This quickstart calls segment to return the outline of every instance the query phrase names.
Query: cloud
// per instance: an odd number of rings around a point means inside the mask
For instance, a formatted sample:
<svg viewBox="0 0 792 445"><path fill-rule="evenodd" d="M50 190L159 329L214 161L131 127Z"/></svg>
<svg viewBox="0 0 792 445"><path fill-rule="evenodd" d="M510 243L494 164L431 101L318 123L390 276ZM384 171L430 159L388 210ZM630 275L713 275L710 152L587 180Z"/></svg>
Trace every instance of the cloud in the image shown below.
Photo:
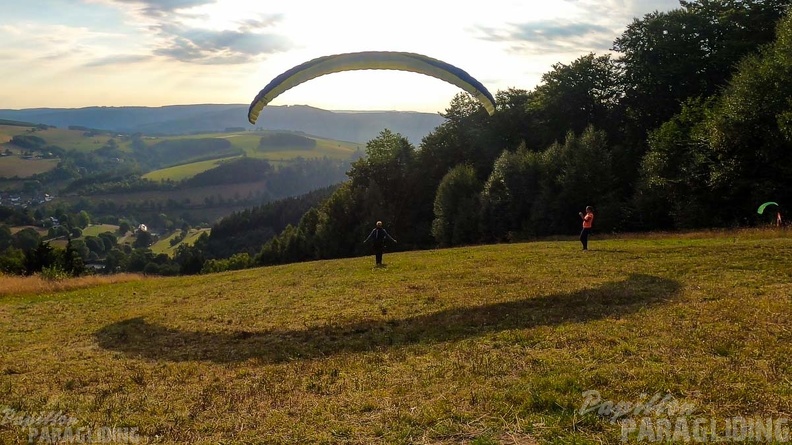
<svg viewBox="0 0 792 445"><path fill-rule="evenodd" d="M288 50L293 46L287 37L266 30L278 26L283 19L283 14L245 14L241 11L234 10L232 14L216 0L95 0L109 3L124 10L140 26L148 30L148 50L152 56L158 56L187 63L204 64L239 64L254 61L259 57Z"/></svg>
<svg viewBox="0 0 792 445"><path fill-rule="evenodd" d="M240 29L250 31L272 27L279 23L284 17L280 14L272 14L274 15L264 16L257 18L246 19L240 22Z"/></svg>
<svg viewBox="0 0 792 445"><path fill-rule="evenodd" d="M171 58L184 62L204 64L237 63L243 63L251 61L258 56L275 53L287 50L290 46L289 41L281 36L273 34L264 34L256 32L255 26L252 30L249 25L242 30L211 30L185 27L178 25L161 25L158 30L163 42L160 47L154 50L154 54Z"/></svg>
<svg viewBox="0 0 792 445"><path fill-rule="evenodd" d="M557 21L545 21L517 24L510 24L500 29L480 27L476 29L477 37L482 40L507 44L510 50L517 53L538 54L552 52L586 52L609 49L615 36L613 29L592 23L564 23Z"/></svg>
<svg viewBox="0 0 792 445"><path fill-rule="evenodd" d="M84 67L91 68L95 68L107 66L113 66L133 64L146 61L151 59L151 56L143 55L114 55L96 59L81 65Z"/></svg>
<svg viewBox="0 0 792 445"><path fill-rule="evenodd" d="M680 8L679 0L565 0L567 3L575 5L586 17L603 17L615 21L624 22L623 25L627 25L633 18L640 18L646 14L657 10L664 11Z"/></svg>
<svg viewBox="0 0 792 445"><path fill-rule="evenodd" d="M563 4L569 8L563 15L553 18L486 27L481 26L475 29L473 33L480 40L505 44L509 52L525 55L537 55L555 52L568 54L573 52L584 53L604 51L610 51L614 41L634 18L639 18L652 10L667 10L679 7L678 0L564 0Z"/></svg>
<svg viewBox="0 0 792 445"><path fill-rule="evenodd" d="M141 11L144 15L155 18L160 18L165 17L174 12L181 9L187 9L215 3L215 0L111 0L115 3L137 5L141 6Z"/></svg>

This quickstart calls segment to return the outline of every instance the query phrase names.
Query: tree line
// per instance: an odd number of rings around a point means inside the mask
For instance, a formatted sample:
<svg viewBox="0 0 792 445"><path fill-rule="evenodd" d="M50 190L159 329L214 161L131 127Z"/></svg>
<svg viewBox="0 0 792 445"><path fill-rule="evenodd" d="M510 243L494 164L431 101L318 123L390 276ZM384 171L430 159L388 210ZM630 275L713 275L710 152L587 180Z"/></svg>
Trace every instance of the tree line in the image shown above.
<svg viewBox="0 0 792 445"><path fill-rule="evenodd" d="M458 95L444 112L445 121L414 148L403 136L386 130L366 145L367 156L353 163L347 181L335 193L263 246L256 258L257 265L364 254L361 239L379 219L400 239L399 248L415 249L576 233L580 223L576 213L591 204L598 213L596 231L666 230L757 225L756 207L764 201L791 202L792 186L792 19L785 17L790 1L680 1L680 8L667 12L654 12L632 22L612 46L616 55L586 54L568 64L556 63L534 90L511 89L497 92L497 112L491 117L468 95Z"/></svg>
<svg viewBox="0 0 792 445"><path fill-rule="evenodd" d="M186 273L206 272L259 265L360 255L367 252L362 240L377 220L382 220L404 250L507 241L578 232L580 223L577 213L589 204L597 211L596 232L665 230L756 225L763 223L754 209L766 200L789 204L792 192L792 20L785 15L791 1L765 0L680 1L680 8L667 12L655 12L633 21L613 43L614 55L586 54L569 63L556 63L533 90L513 88L497 92L497 110L492 117L467 94L456 95L443 114L445 121L415 146L400 134L385 130L366 144L366 156L349 164L345 182L332 190L296 202L242 212L216 224L212 235L201 238L192 246L182 246L172 261L135 248L123 263L132 270ZM298 176L309 177L318 173L298 170Z"/></svg>

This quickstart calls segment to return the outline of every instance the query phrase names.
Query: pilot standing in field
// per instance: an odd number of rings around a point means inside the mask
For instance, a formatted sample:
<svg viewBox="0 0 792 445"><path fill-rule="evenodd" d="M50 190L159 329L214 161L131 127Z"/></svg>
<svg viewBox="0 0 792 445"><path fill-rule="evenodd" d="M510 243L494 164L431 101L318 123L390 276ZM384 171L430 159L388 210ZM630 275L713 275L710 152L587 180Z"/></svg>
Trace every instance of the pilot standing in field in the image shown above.
<svg viewBox="0 0 792 445"><path fill-rule="evenodd" d="M391 237L383 227L382 221L377 221L376 226L369 235L364 242L365 243L369 241L369 239L373 239L373 246L376 259L376 266L381 266L384 249L384 243L387 238L394 243L398 242L393 238Z"/></svg>
<svg viewBox="0 0 792 445"><path fill-rule="evenodd" d="M580 240L583 246L582 250L587 251L588 238L592 227L594 216L593 211L593 207L587 205L585 215L583 212L579 212L579 215L583 221L582 226L582 230L580 234Z"/></svg>

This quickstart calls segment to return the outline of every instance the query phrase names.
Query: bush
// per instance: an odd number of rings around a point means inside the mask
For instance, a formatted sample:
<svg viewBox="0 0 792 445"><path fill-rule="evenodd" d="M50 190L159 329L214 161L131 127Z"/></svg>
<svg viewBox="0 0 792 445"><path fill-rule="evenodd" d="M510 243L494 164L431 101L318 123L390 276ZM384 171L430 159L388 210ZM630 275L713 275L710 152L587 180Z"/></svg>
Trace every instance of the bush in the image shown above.
<svg viewBox="0 0 792 445"><path fill-rule="evenodd" d="M210 259L205 261L200 273L204 274L209 273L214 273L232 270L239 270L255 266L255 263L248 253L238 253L227 259Z"/></svg>
<svg viewBox="0 0 792 445"><path fill-rule="evenodd" d="M59 281L70 277L69 273L68 273L58 264L54 264L52 265L43 267L41 271L41 277L49 281Z"/></svg>
<svg viewBox="0 0 792 445"><path fill-rule="evenodd" d="M144 266L143 273L146 275L158 275L160 271L160 266L157 264L153 262L149 262Z"/></svg>

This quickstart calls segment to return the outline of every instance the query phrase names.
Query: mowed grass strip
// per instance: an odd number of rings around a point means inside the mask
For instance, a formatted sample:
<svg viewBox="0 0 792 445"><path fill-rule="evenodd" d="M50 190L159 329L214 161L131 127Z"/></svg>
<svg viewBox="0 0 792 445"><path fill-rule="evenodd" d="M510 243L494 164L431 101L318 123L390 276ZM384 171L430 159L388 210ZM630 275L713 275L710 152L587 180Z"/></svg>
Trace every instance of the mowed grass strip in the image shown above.
<svg viewBox="0 0 792 445"><path fill-rule="evenodd" d="M637 402L642 394L668 394L696 408L695 416L722 419L734 416L789 417L792 398L790 375L791 268L792 240L787 233L766 231L746 237L698 235L592 239L589 253L580 252L577 241L539 242L386 254L387 267L374 269L371 257L288 265L201 276L144 280L63 292L0 298L0 404L15 413L61 412L78 420L78 426L137 427L143 443L190 444L301 443L621 443L620 428L594 413L580 414L584 390L598 390L605 400ZM0 442L26 441L28 429L9 424L0 426Z"/></svg>

